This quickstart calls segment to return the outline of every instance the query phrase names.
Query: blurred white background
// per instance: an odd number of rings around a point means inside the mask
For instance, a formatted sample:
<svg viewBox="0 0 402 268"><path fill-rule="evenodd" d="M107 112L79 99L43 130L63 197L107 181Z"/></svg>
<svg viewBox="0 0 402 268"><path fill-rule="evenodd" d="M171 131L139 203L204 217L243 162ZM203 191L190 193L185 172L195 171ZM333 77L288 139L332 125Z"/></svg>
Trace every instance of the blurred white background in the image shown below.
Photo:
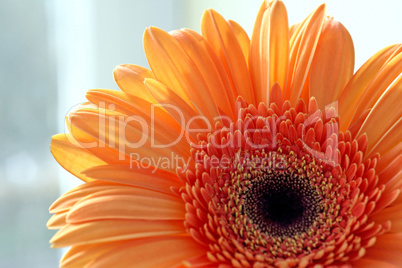
<svg viewBox="0 0 402 268"><path fill-rule="evenodd" d="M71 176L54 161L49 151L50 138L53 134L64 132L64 117L72 106L84 101L85 91L91 88L117 88L113 80L112 71L117 64L130 63L147 66L142 47L142 35L145 28L151 25L159 27L167 31L185 27L199 31L199 22L204 9L214 8L226 18L237 20L250 35L261 0L255 0L148 0L113 0L0 0L0 202L0 267L41 267L57 267L60 251L50 249L48 241L55 232L46 229L46 222L49 217L48 207L59 195L80 182ZM354 39L356 51L356 68L380 49L391 44L402 42L402 17L400 13L402 7L401 0L367 1L329 0L327 12L345 25ZM301 20L323 1L313 0L306 1L291 0L285 1L291 25Z"/></svg>

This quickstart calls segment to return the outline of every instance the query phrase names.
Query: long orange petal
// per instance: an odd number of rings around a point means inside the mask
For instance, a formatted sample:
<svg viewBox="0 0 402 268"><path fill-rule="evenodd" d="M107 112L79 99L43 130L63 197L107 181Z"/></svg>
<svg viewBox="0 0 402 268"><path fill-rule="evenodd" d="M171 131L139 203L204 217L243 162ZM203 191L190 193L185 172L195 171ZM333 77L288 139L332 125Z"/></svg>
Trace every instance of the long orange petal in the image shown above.
<svg viewBox="0 0 402 268"><path fill-rule="evenodd" d="M97 258L87 267L93 268L104 267L113 267L117 266L122 267L129 267L134 264L138 267L174 267L187 259L202 255L206 250L190 237L163 237L159 238L150 238L137 240L121 245L121 247L113 249Z"/></svg>
<svg viewBox="0 0 402 268"><path fill-rule="evenodd" d="M289 65L287 77L287 85L285 89L285 99L289 99L294 106L300 95L306 81L320 35L325 16L326 9L325 4L322 4L306 18L305 22L302 22L292 37L290 48Z"/></svg>
<svg viewBox="0 0 402 268"><path fill-rule="evenodd" d="M205 40L203 36L196 32L190 29L184 29L182 30L189 33L196 38L208 53L208 54L210 58L213 62L216 69L219 74L221 81L223 84L229 99L236 101L237 95L235 87L235 86L231 80L230 75L227 71L224 65L225 63L220 60L219 56L215 54L208 42ZM235 110L235 102L232 105L232 109Z"/></svg>
<svg viewBox="0 0 402 268"><path fill-rule="evenodd" d="M108 165L98 166L84 170L83 173L87 176L94 179L99 180L117 183L154 190L169 194L172 194L170 187L175 187L179 188L183 186L181 182L175 174L167 172L163 170L154 168L141 168L137 162L131 166L113 165Z"/></svg>
<svg viewBox="0 0 402 268"><path fill-rule="evenodd" d="M242 51L245 59L246 59L246 63L248 63L247 60L249 57L250 44L250 40L247 33L241 26L241 25L236 22L232 20L228 20L228 23L235 36L238 41Z"/></svg>
<svg viewBox="0 0 402 268"><path fill-rule="evenodd" d="M248 103L255 103L255 99L253 90L248 72L247 64L241 47L235 35L231 29L227 21L219 14L213 10L206 10L202 18L201 27L202 34L213 50L225 65L227 71L232 81L238 95L241 95Z"/></svg>
<svg viewBox="0 0 402 268"><path fill-rule="evenodd" d="M65 193L60 197L50 206L49 211L51 213L56 213L68 211L69 209L79 201L89 195L102 191L108 190L112 187L118 185L116 184L100 181L93 180L91 181L80 185L72 189Z"/></svg>
<svg viewBox="0 0 402 268"><path fill-rule="evenodd" d="M257 72L257 74L252 74L252 76L262 80L259 82L255 81L255 84L262 86L259 88L255 89L256 93L257 102L269 103L269 92L274 83L278 83L282 90L285 86L289 52L288 23L287 12L284 4L280 1L273 1L269 7L265 11L263 15L261 25L258 25L260 29L259 37L253 36L255 42L259 41L258 46L253 44L252 48L259 51L253 51L253 57L258 57L260 58L250 59L253 65L251 72ZM255 65L260 64L260 66Z"/></svg>
<svg viewBox="0 0 402 268"><path fill-rule="evenodd" d="M108 251L121 245L121 241L117 242L113 242L86 245L72 246L66 253L63 257L60 262L60 268L67 268L86 267L87 264L100 255Z"/></svg>
<svg viewBox="0 0 402 268"><path fill-rule="evenodd" d="M389 163L388 167L383 170L379 175L379 182L385 184L386 188L383 194L385 194L396 189L401 188L402 184L402 168L401 170L402 162L402 154L401 154L390 163ZM402 219L402 213L400 218Z"/></svg>
<svg viewBox="0 0 402 268"><path fill-rule="evenodd" d="M80 172L87 168L105 164L105 162L95 156L88 151L83 148L81 148L78 144L74 143L74 138L71 134L65 133L67 134L59 134L52 137L50 148L52 154L58 163L65 169L77 177L84 181L90 181L90 179Z"/></svg>
<svg viewBox="0 0 402 268"><path fill-rule="evenodd" d="M156 220L184 220L185 214L184 204L182 200L173 196L150 190L131 187L115 186L110 190L92 194L81 200L71 208L67 218L67 223L75 223L95 220L108 219L133 219Z"/></svg>
<svg viewBox="0 0 402 268"><path fill-rule="evenodd" d="M155 102L154 98L150 95L146 88L144 87L143 82L145 78L154 78L153 73L149 70L143 67L136 65L128 64L124 64L116 67L113 73L114 77L116 83L122 91L132 94L136 96L144 99L150 102Z"/></svg>
<svg viewBox="0 0 402 268"><path fill-rule="evenodd" d="M88 100L102 108L107 108L110 110L130 116L134 115L135 117L139 117L145 120L151 128L151 135L155 134L153 137L157 140L161 137L167 134L172 133L171 139L174 140L181 135L185 126L180 126L175 118L171 114L169 110L165 108L165 105L171 105L176 103L167 101L158 103L151 103L146 100L140 98L127 93L121 92L115 90L99 89L94 90L89 90L86 96ZM178 139L177 142L188 152L191 140ZM182 115L183 114L188 113L188 110L182 110L185 104L182 105L176 107ZM145 85L149 80L155 81L155 80L148 78L144 82ZM163 84L158 82L160 84L159 91ZM180 105L184 102L181 100ZM106 126L102 129L106 130ZM100 108L99 111L103 111Z"/></svg>
<svg viewBox="0 0 402 268"><path fill-rule="evenodd" d="M289 28L289 37L291 40L293 36L296 31L300 25L300 23L298 23L291 25Z"/></svg>
<svg viewBox="0 0 402 268"><path fill-rule="evenodd" d="M372 148L382 137L402 116L402 106L400 102L402 94L402 76L400 76L381 96L378 100L374 105L361 127L357 135L359 135L366 132L369 138L367 147ZM401 65L402 63L402 52L401 55ZM401 69L402 71L402 64Z"/></svg>
<svg viewBox="0 0 402 268"><path fill-rule="evenodd" d="M209 56L209 54L206 49L198 39L190 33L182 30L177 30L170 33L180 44L194 63L201 74L212 96L216 100L220 100L217 104L222 111L227 115L234 119L234 111L231 104L236 100L230 98L231 95L226 92L229 91L225 88L222 82L217 69L216 69L212 60Z"/></svg>
<svg viewBox="0 0 402 268"><path fill-rule="evenodd" d="M376 221L379 222L384 222L389 220L393 221L394 220L400 220L402 217L402 204L401 204L390 207L388 207L382 210L377 212L376 214L371 217L371 219ZM400 241L402 247L402 240L401 242Z"/></svg>
<svg viewBox="0 0 402 268"><path fill-rule="evenodd" d="M374 249L369 249L364 257L366 259L368 259L382 262L381 266L378 267L391 267L388 265L392 265L396 267L401 267L402 263L402 255L400 252L391 250L372 248Z"/></svg>
<svg viewBox="0 0 402 268"><path fill-rule="evenodd" d="M118 241L148 237L152 237L166 235L181 234L185 234L186 232L182 221L160 221L138 220L104 220L100 221L94 221L77 224L68 224L59 230L49 242L53 244L52 247L56 248L77 245Z"/></svg>
<svg viewBox="0 0 402 268"><path fill-rule="evenodd" d="M98 137L92 136L86 132L76 127L69 121L69 117L66 118L66 123L68 130L71 134L69 134L69 141L72 140L73 144L77 144L77 147L84 148L92 154L101 160L105 163L114 164L129 164L129 159L122 154L118 150L115 146L110 146L107 144L105 144L105 141L97 135ZM76 161L75 159L71 161Z"/></svg>
<svg viewBox="0 0 402 268"><path fill-rule="evenodd" d="M279 84L282 90L284 89L286 80L287 70L288 64L289 46L288 27L288 18L286 8L282 1L275 1L272 5L270 10L269 21L269 29L265 29L269 34L268 43L269 41L269 47L265 48L265 49L269 49L269 78L268 89L271 89L275 83ZM262 32L264 36L265 30L263 27ZM264 50L264 46L262 46L263 50Z"/></svg>
<svg viewBox="0 0 402 268"><path fill-rule="evenodd" d="M68 211L63 211L65 212L60 212L53 215L52 216L48 221L46 225L48 229L59 229L66 225L66 218Z"/></svg>
<svg viewBox="0 0 402 268"><path fill-rule="evenodd" d="M157 79L168 87L174 89L176 93L188 103L196 103L203 102L198 106L200 113L210 119L212 123L214 117L219 116L219 111L200 72L181 46L172 36L160 29L152 27L146 30L144 34L144 48L149 64Z"/></svg>
<svg viewBox="0 0 402 268"><path fill-rule="evenodd" d="M378 52L367 61L354 75L341 93L338 101L340 121L340 131L346 131L352 123L352 119L355 113L356 109L366 90L372 82L374 77L376 77L381 70L396 56L402 51L402 45L393 45L395 46L390 46L383 49Z"/></svg>
<svg viewBox="0 0 402 268"><path fill-rule="evenodd" d="M169 113L171 117L175 119L185 132L185 137L189 143L197 141L197 135L200 131L198 130L204 130L208 131L208 133L212 131L212 125L210 121L205 117L200 115L187 103L182 99L172 90L168 88L163 84L156 80L152 79L146 79L144 83L150 92L158 101L163 108ZM186 145L183 147L187 147Z"/></svg>
<svg viewBox="0 0 402 268"><path fill-rule="evenodd" d="M375 77L370 85L366 89L359 101L359 105L356 107L352 121L358 118L359 115L366 110L374 106L374 105L380 97L397 79L401 75L402 71L402 53L400 53L389 61L380 71Z"/></svg>
<svg viewBox="0 0 402 268"><path fill-rule="evenodd" d="M374 248L380 248L398 251L401 252L402 250L402 233L387 233L389 234L384 234L378 237L375 245ZM402 209L402 207L401 207L398 209Z"/></svg>
<svg viewBox="0 0 402 268"><path fill-rule="evenodd" d="M376 267L387 268L399 268L400 266L388 263L379 259L369 259L364 257L355 262L353 262L353 267L360 268Z"/></svg>
<svg viewBox="0 0 402 268"><path fill-rule="evenodd" d="M150 108L153 103L140 97L134 96L133 94L109 89L91 89L86 94L86 98L91 102L101 108L110 110L129 115L135 114L144 117L150 114L151 110ZM146 86L143 84L144 88ZM156 100L152 97L154 101Z"/></svg>
<svg viewBox="0 0 402 268"><path fill-rule="evenodd" d="M266 10L269 9L272 2L267 1L263 1L257 14L250 43L250 51L248 61L250 75L252 83L254 88L256 101L258 102L262 101L266 101L266 87L266 77L262 76L268 72L262 70L262 66L263 67L262 63L265 59L261 58L261 47L262 41L260 40L261 36L262 21Z"/></svg>
<svg viewBox="0 0 402 268"><path fill-rule="evenodd" d="M177 155L186 161L190 155L188 148L188 143L184 137L184 133L181 128L176 130L167 125L162 128L165 121L164 116L171 116L165 112L165 115L158 116L154 115L154 121L149 121L137 115L129 116L108 110L97 109L99 110L80 110L70 115L69 118L71 125L93 138L98 140L99 146L103 149L107 148L114 151L112 158L114 157L115 164L129 163L134 160L145 161L153 166L162 159L169 158L173 155ZM165 169L175 170L176 166L170 165ZM155 127L158 123L162 127Z"/></svg>
<svg viewBox="0 0 402 268"><path fill-rule="evenodd" d="M337 100L338 96L353 74L354 70L354 48L352 39L349 33L341 23L332 19L327 19L324 24L311 66L309 94L311 98L313 96L316 98L321 110L324 110L325 106Z"/></svg>
<svg viewBox="0 0 402 268"><path fill-rule="evenodd" d="M386 168L390 162L402 153L402 141L399 141L399 142L392 144L394 145L390 147L389 150L384 153L380 153L381 157L377 165L376 170L378 172L380 172Z"/></svg>
<svg viewBox="0 0 402 268"><path fill-rule="evenodd" d="M395 145L399 143L401 141L402 133L402 118L400 118L382 137L377 143L370 143L370 147L367 148L368 154L367 152L367 157L371 157L372 152L373 153L378 153L382 156L384 155L393 148L395 148ZM402 154L402 149L401 152Z"/></svg>

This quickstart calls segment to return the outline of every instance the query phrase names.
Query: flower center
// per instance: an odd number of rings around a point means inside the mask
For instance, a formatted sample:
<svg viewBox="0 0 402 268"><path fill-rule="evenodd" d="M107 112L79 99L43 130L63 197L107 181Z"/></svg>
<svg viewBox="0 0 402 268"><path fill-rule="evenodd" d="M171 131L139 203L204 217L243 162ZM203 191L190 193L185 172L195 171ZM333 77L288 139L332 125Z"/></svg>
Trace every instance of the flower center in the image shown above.
<svg viewBox="0 0 402 268"><path fill-rule="evenodd" d="M364 248L375 242L371 234L388 227L367 222L367 215L376 209L372 200L377 200L383 191L378 188L369 188L370 183L377 179L374 169L378 159L369 159L363 164L363 151L368 142L364 135L359 140L353 139L350 132L338 132L339 126L335 111L331 108L323 113L316 109L317 105L314 100L309 101L309 110L301 100L294 109L288 101L278 107L273 102L269 108L261 104L257 108L240 101L236 107L240 107L237 122L228 124L217 122L214 132L207 135L199 135L198 144L192 145L192 156L196 164L178 170L179 176L187 185L177 191L186 203L186 228L195 240L209 247L209 259L217 263L222 262L235 267L289 267L313 267L318 259L326 258L325 266L340 260L348 261L363 256ZM353 226L363 226L359 235L351 234ZM362 245L362 236L368 236ZM336 260L333 252L338 252Z"/></svg>
<svg viewBox="0 0 402 268"><path fill-rule="evenodd" d="M270 174L266 174L252 181L252 185L246 193L244 197L244 214L256 224L261 231L273 237L290 237L307 231L312 225L322 210L321 203L321 199L314 187L308 183L306 179L301 178L288 172L275 172Z"/></svg>

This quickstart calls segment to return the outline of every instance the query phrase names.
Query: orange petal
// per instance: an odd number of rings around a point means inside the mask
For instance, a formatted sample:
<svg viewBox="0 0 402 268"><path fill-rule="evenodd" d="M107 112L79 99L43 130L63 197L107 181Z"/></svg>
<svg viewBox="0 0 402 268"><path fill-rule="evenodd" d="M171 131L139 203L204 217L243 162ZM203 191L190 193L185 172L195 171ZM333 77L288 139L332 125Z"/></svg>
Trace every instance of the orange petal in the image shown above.
<svg viewBox="0 0 402 268"><path fill-rule="evenodd" d="M357 118L358 118L359 114L372 107L373 107L382 94L394 83L399 79L402 72L402 53L400 53L389 61L380 71L375 77L370 85L366 89L363 95L359 100L359 105L356 107L354 116L352 122Z"/></svg>
<svg viewBox="0 0 402 268"><path fill-rule="evenodd" d="M200 72L181 46L172 36L160 29L152 27L146 30L144 34L144 48L149 64L157 79L168 87L175 90L176 93L188 103L203 103L199 107L201 113L212 121L214 117L219 115L219 112L212 96Z"/></svg>
<svg viewBox="0 0 402 268"><path fill-rule="evenodd" d="M381 96L378 100L374 105L361 127L357 135L359 135L363 133L367 133L368 137L368 148L372 148L386 133L402 116L402 106L400 102L402 94L402 76L400 76ZM401 56L401 65L402 63L402 53L399 55ZM402 65L401 66L402 71Z"/></svg>
<svg viewBox="0 0 402 268"><path fill-rule="evenodd" d="M402 168L401 170L402 162L402 154L401 154L390 163L389 163L388 167L383 170L379 175L379 182L382 183L386 184L386 188L383 194L388 193L388 192L396 189L401 188L402 182ZM401 220L402 218L402 213L401 215Z"/></svg>
<svg viewBox="0 0 402 268"><path fill-rule="evenodd" d="M87 92L86 96L88 100L94 104L96 104L98 108L106 109L127 115L131 115L135 114L145 118L149 121L150 116L152 112L152 107L158 103L152 103L146 100L128 93L107 89L92 89ZM166 119L168 123L174 124L174 120L167 117ZM150 78L146 78L143 83L144 86L145 81Z"/></svg>
<svg viewBox="0 0 402 268"><path fill-rule="evenodd" d="M208 267L212 268L214 266L213 262L211 262L207 256L207 254L199 256L189 259L185 260L183 263L183 267L191 267L195 268L200 267L198 268L204 267Z"/></svg>
<svg viewBox="0 0 402 268"><path fill-rule="evenodd" d="M250 71L253 78L253 84L259 86L255 90L257 102L261 102L268 103L269 91L275 83L279 84L281 89L285 87L289 50L288 52L289 41L288 36L289 30L287 12L284 4L280 1L273 1L270 6L265 9L260 26L256 24L257 29L253 32L252 49L250 60ZM255 81L255 79L259 79L262 81ZM259 28L260 32L255 32Z"/></svg>
<svg viewBox="0 0 402 268"><path fill-rule="evenodd" d="M150 107L152 103L142 98L132 95L132 94L114 90L106 89L93 89L86 92L86 97L91 103L95 104L100 108L106 109L114 111L128 115L136 114L145 117L151 113ZM151 96L154 100L155 103L155 99ZM144 88L146 86L143 84Z"/></svg>
<svg viewBox="0 0 402 268"><path fill-rule="evenodd" d="M104 220L100 221L94 221L77 224L67 224L56 233L50 241L53 245L51 246L55 248L77 245L118 241L148 237L178 234L185 234L186 232L182 221L160 221L138 220Z"/></svg>
<svg viewBox="0 0 402 268"><path fill-rule="evenodd" d="M77 177L84 181L91 181L88 177L80 173L83 170L89 167L106 164L101 160L83 148L73 141L75 140L73 136L69 134L59 134L52 137L51 144L51 152L54 157L59 164L65 169Z"/></svg>
<svg viewBox="0 0 402 268"><path fill-rule="evenodd" d="M399 268L400 266L389 263L380 259L371 259L363 257L364 258L362 258L355 262L352 262L353 267L360 268L376 267L387 268Z"/></svg>
<svg viewBox="0 0 402 268"><path fill-rule="evenodd" d="M391 227L390 231L395 233L399 233L402 232L402 219L400 219L392 221ZM402 265L402 262L401 263Z"/></svg>
<svg viewBox="0 0 402 268"><path fill-rule="evenodd" d="M341 128L341 131L346 131L350 124L353 124L352 119L361 100L367 89L373 81L373 78L378 77L379 73L383 70L390 61L402 51L402 45L395 45L383 49L378 52L367 61L356 73L341 93L339 100L339 112ZM359 111L356 115L360 114L365 111Z"/></svg>
<svg viewBox="0 0 402 268"><path fill-rule="evenodd" d="M399 205L394 205L390 207L384 208L383 210L379 211L374 215L370 218L373 220L382 223L380 222L385 222L389 220L393 221L394 220L398 220L402 219L402 204L397 204ZM401 242L401 247L402 245L402 240ZM392 224L391 222L391 226L392 228Z"/></svg>
<svg viewBox="0 0 402 268"><path fill-rule="evenodd" d="M402 133L402 118L400 118L382 137L377 143L373 143L369 144L373 147L368 148L367 147L368 151L367 157L371 157L372 152L373 153L378 153L382 156L384 156L387 152L396 147L395 145L399 143L401 141ZM402 149L401 152L402 154Z"/></svg>
<svg viewBox="0 0 402 268"><path fill-rule="evenodd" d="M60 268L67 268L86 267L87 264L100 255L107 251L117 247L121 245L120 241L117 242L101 243L96 244L73 246L69 249L63 257L60 262Z"/></svg>
<svg viewBox="0 0 402 268"><path fill-rule="evenodd" d="M376 170L378 172L380 172L386 168L387 168L388 164L394 159L400 155L401 155L402 149L402 142L400 141L397 143L393 144L393 146L387 151L383 154L381 154L381 157L377 165Z"/></svg>
<svg viewBox="0 0 402 268"><path fill-rule="evenodd" d="M114 164L131 163L134 161L140 161L148 163L152 166L163 160L172 158L172 154L180 157L186 161L190 155L188 142L184 137L184 132L180 127L175 129L172 125L164 125L168 120L164 117L171 117L165 112L159 115L156 113L152 120L148 121L140 116L136 115L129 116L108 110L99 109L97 110L80 110L68 116L72 126L89 136L98 140L99 147L103 150L107 149L111 150L110 157ZM175 170L176 167L170 163L163 169L170 170ZM160 108L155 110L161 110Z"/></svg>
<svg viewBox="0 0 402 268"><path fill-rule="evenodd" d="M155 141L167 134L172 133L172 135L170 135L171 141L175 141L176 145L179 145L183 147L185 151L189 151L189 144L191 140L186 141L184 138L177 140L176 139L181 136L184 126L181 127L175 119L169 113L170 110L164 109L165 105L175 104L170 101L170 100L165 103L157 104L159 103L151 103L146 100L136 97L130 94L114 90L100 89L92 90L87 92L87 97L91 102L95 104L100 108L106 108L110 110L130 116L132 118L141 118L145 120L151 128L151 136L153 135ZM176 107L182 115L190 111L187 110L182 110L181 106ZM105 132L107 126L101 128ZM105 124L106 124L106 121L101 121ZM103 109L99 109L100 113ZM153 79L146 79L145 81L149 80ZM157 82L161 85L164 84Z"/></svg>
<svg viewBox="0 0 402 268"><path fill-rule="evenodd" d="M146 156L154 159L158 159L158 154L152 152L149 140L149 123L139 116L135 116L131 119L127 116L120 113L102 109L94 110L86 110L82 109L70 114L68 119L72 127L70 131L76 136L74 129L77 129L87 135L97 140L97 145L93 146L104 150L107 149L113 152L113 154L107 154L103 151L104 156L109 157L113 163L118 164L126 162L129 162L130 154L141 153L142 157Z"/></svg>
<svg viewBox="0 0 402 268"><path fill-rule="evenodd" d="M65 120L67 128L70 133L67 137L69 141L78 147L86 150L104 162L104 163L129 164L128 158L123 159L120 157L125 155L121 153L116 149L110 146L106 145L104 139L100 137L100 135L93 136L71 124L71 115L77 112L72 112ZM83 110L90 111L94 113L101 113L105 114L104 109L99 112L99 108L92 104L84 104L86 105L81 105L77 111ZM98 133L100 132L105 133L105 126L104 121L102 127L98 129ZM103 122L99 122L100 124Z"/></svg>
<svg viewBox="0 0 402 268"><path fill-rule="evenodd" d="M377 241L374 247L375 248L382 248L388 250L393 250L397 251L402 252L402 234L400 233L388 233L377 237Z"/></svg>
<svg viewBox="0 0 402 268"><path fill-rule="evenodd" d="M337 100L338 97L341 91L345 86L354 72L354 48L352 39L349 33L341 23L331 19L327 19L324 24L311 66L309 94L311 98L313 96L316 98L321 110L324 110L325 106Z"/></svg>
<svg viewBox="0 0 402 268"><path fill-rule="evenodd" d="M48 229L59 229L66 225L66 218L68 211L64 211L66 212L60 212L53 215L52 216L48 221L46 226L47 226Z"/></svg>
<svg viewBox="0 0 402 268"><path fill-rule="evenodd" d="M269 50L269 75L270 79L268 84L268 88L271 89L275 83L278 83L282 90L285 86L287 69L288 65L289 45L288 38L288 20L286 8L282 1L274 1L271 7L269 18L269 29L262 29L262 34L268 37L269 44L266 48L263 44L262 47L263 51L265 49ZM264 20L267 15L267 12L264 16ZM263 33L267 31L266 35Z"/></svg>
<svg viewBox="0 0 402 268"><path fill-rule="evenodd" d="M250 40L247 33L237 22L230 20L228 20L228 23L235 36L238 41L242 51L245 59L246 59L246 63L248 63L247 60L249 57L250 44Z"/></svg>
<svg viewBox="0 0 402 268"><path fill-rule="evenodd" d="M279 85L278 84L274 84L271 89L270 94L270 98L269 103L275 103L278 107L280 109L282 108L283 102L283 94Z"/></svg>
<svg viewBox="0 0 402 268"><path fill-rule="evenodd" d="M298 23L291 25L289 28L289 37L291 40L293 36L296 31L296 29L298 29L300 25L300 23Z"/></svg>
<svg viewBox="0 0 402 268"><path fill-rule="evenodd" d="M206 10L202 18L201 27L202 35L210 45L212 49L224 64L236 90L237 94L242 96L249 104L255 103L255 100L250 78L248 72L247 64L241 47L235 35L231 29L227 21L219 14L213 10Z"/></svg>
<svg viewBox="0 0 402 268"><path fill-rule="evenodd" d="M229 99L232 100L236 100L237 96L236 90L226 69L224 65L225 63L221 61L219 57L215 53L212 49L211 47L205 39L201 35L194 31L189 29L183 29L183 31L185 31L189 33L195 37L205 49L208 53L209 57L210 57L214 64L214 66L217 70L219 74L221 80L223 84ZM233 102L232 107L233 110L235 105Z"/></svg>
<svg viewBox="0 0 402 268"><path fill-rule="evenodd" d="M368 259L382 262L381 266L375 266L378 267L392 267L393 264L395 268L396 267L401 267L402 263L402 256L401 252L384 249L372 248L373 249L369 249L364 257L364 259Z"/></svg>
<svg viewBox="0 0 402 268"><path fill-rule="evenodd" d="M109 190L111 186L116 185L110 183L93 180L84 184L83 184L76 187L64 194L60 197L50 206L49 211L51 213L58 213L67 211L75 204L80 200L91 194L101 191Z"/></svg>
<svg viewBox="0 0 402 268"><path fill-rule="evenodd" d="M84 174L89 177L98 180L112 182L144 188L162 192L168 194L172 194L170 187L175 187L179 188L183 186L176 174L170 173L160 169L152 168L146 169L140 167L138 163L133 164L132 166L114 165L107 165L94 167L83 171Z"/></svg>
<svg viewBox="0 0 402 268"><path fill-rule="evenodd" d="M131 267L134 263L136 267L174 267L187 259L204 254L206 250L190 237L173 237L149 238L141 239L129 242L109 251L95 259L88 267L92 268L105 267Z"/></svg>
<svg viewBox="0 0 402 268"><path fill-rule="evenodd" d="M203 130L208 129L210 133L212 130L212 126L207 118L200 115L188 104L182 99L172 90L168 88L163 84L156 80L150 79L146 79L145 84L148 89L153 96L157 99L161 106L169 113L171 117L175 119L185 132L186 138L189 144L197 141L198 130L202 129Z"/></svg>
<svg viewBox="0 0 402 268"><path fill-rule="evenodd" d="M113 73L115 81L121 90L127 93L129 93L146 100L150 102L155 102L154 98L151 96L143 84L144 78L154 78L153 73L149 70L143 67L135 65L129 64L124 64L116 67Z"/></svg>
<svg viewBox="0 0 402 268"><path fill-rule="evenodd" d="M267 78L264 78L263 73L267 73L262 70L262 63L265 59L262 58L260 53L261 49L260 48L262 41L260 41L261 35L262 21L266 10L269 9L273 2L263 1L262 5L261 5L256 18L250 43L250 51L248 61L250 75L251 79L254 89L257 103L261 101L266 101L265 96L267 87L265 82Z"/></svg>
<svg viewBox="0 0 402 268"><path fill-rule="evenodd" d="M217 103L220 109L227 115L234 119L234 110L232 110L232 104L235 100L231 94L226 91L231 89L226 89L223 84L219 75L218 71L215 67L213 62L209 55L208 51L196 37L190 33L182 30L181 31L177 30L170 33L180 44L194 63L201 74L205 82L208 89L215 100L220 100Z"/></svg>
<svg viewBox="0 0 402 268"><path fill-rule="evenodd" d="M355 120L351 126L349 126L348 130L350 133L352 137L358 137L356 136L362 125L367 117L367 116L371 110L370 108L369 110L367 110L363 113L360 116L356 121ZM366 156L367 158L367 155Z"/></svg>
<svg viewBox="0 0 402 268"><path fill-rule="evenodd" d="M71 208L67 218L67 223L73 223L104 219L133 219L156 220L184 220L185 214L184 204L182 200L173 196L150 190L125 186L114 186L111 190L94 193L81 200Z"/></svg>
<svg viewBox="0 0 402 268"><path fill-rule="evenodd" d="M393 191L389 193L384 193L381 197L376 203L376 206L373 212L373 214L374 214L379 211L380 211L386 207L387 207L392 204L393 204L400 194L401 190L399 189Z"/></svg>
<svg viewBox="0 0 402 268"><path fill-rule="evenodd" d="M325 16L326 9L325 4L322 4L305 19L295 31L290 42L290 53L287 77L287 85L285 89L285 99L289 99L294 106L301 93L307 78L316 48L319 39Z"/></svg>

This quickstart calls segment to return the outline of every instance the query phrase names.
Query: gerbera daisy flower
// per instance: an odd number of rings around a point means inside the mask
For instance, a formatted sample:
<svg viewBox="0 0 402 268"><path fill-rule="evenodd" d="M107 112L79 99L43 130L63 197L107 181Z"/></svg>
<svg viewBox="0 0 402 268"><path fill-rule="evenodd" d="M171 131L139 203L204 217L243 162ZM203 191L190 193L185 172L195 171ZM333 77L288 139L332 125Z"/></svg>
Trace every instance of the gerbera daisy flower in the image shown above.
<svg viewBox="0 0 402 268"><path fill-rule="evenodd" d="M155 27L148 28L144 35L144 48L151 70L135 65L121 65L114 70L114 77L121 91L105 90L90 90L87 94L88 101L66 118L69 133L54 136L51 143L52 154L63 167L85 182L60 197L49 209L53 214L47 225L52 229L60 229L51 240L53 247L71 247L60 262L62 267L332 267L400 267L402 263L402 200L400 196L402 153L401 135L402 45L389 46L375 54L354 74L354 49L351 37L342 24L326 15L326 5L321 5L302 22L289 27L284 3L276 1L265 1L259 10L251 39L236 22L226 20L214 10L207 10L203 15L200 34L187 28L167 33Z"/></svg>

